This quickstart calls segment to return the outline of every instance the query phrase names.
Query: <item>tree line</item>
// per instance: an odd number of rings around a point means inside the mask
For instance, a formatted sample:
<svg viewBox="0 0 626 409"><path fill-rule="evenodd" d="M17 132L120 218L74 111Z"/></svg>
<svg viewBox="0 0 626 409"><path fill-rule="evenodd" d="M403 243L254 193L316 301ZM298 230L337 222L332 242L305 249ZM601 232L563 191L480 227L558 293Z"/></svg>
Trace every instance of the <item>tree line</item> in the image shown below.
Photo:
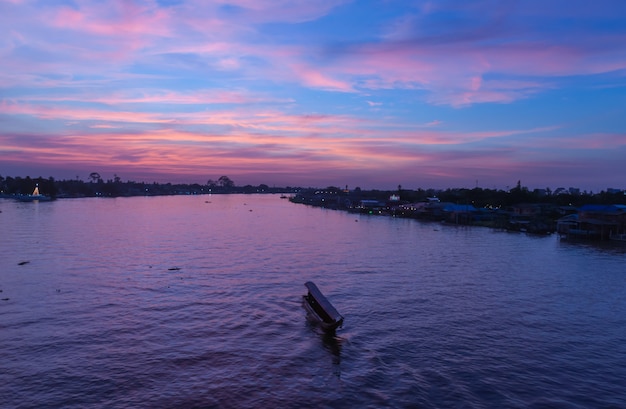
<svg viewBox="0 0 626 409"><path fill-rule="evenodd" d="M222 193L278 193L295 191L299 188L285 187L271 187L265 184L237 186L232 179L227 176L221 176L217 180L209 179L206 184L191 183L193 184L152 183L129 181L123 181L116 174L113 179L105 180L96 172L92 172L86 181L78 179L62 180L56 180L52 177L46 178L41 177L35 178L27 177L4 177L0 175L0 196L9 197L16 195L26 195L32 193L35 187L38 186L40 193L56 198L83 197L107 197L172 195Z"/></svg>
<svg viewBox="0 0 626 409"><path fill-rule="evenodd" d="M0 176L0 194L5 197L15 195L31 194L37 185L41 193L55 198L72 197L100 197L143 196L221 193L277 193L302 192L306 190L321 190L317 188L287 187L271 187L266 184L237 186L229 176L222 176L215 180L209 178L206 184L194 184L150 183L130 181L123 182L117 174L111 179L105 181L98 172L91 172L87 181L78 179L70 180L57 180L53 178L9 177ZM626 202L625 191L603 191L599 193L583 192L568 190L553 191L547 188L530 190L518 181L514 188L508 190L476 188L452 188L440 190L430 189L404 189L399 185L397 189L385 190L363 190L358 187L351 190L330 186L322 190L331 194L382 200L388 199L392 195L397 195L404 202L419 202L435 196L442 201L463 204L471 204L477 207L500 207L523 203L550 203L562 206L580 206L584 204L621 204Z"/></svg>

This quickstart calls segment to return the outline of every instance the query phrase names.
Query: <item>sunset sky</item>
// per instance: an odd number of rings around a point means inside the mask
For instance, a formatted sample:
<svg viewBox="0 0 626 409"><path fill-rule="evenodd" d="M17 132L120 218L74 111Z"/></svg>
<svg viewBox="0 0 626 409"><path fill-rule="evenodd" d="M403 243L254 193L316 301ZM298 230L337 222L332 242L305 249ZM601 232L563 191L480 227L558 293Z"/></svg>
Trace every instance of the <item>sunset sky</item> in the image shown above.
<svg viewBox="0 0 626 409"><path fill-rule="evenodd" d="M313 186L358 186L364 189L475 187L506 189L520 182L530 188L577 187L595 192L609 188L626 188L626 0L425 1L391 0L352 1L344 0L117 0L0 0L0 175L88 179L90 172L99 172L106 181L116 175L125 181L203 183L227 175L238 185Z"/></svg>

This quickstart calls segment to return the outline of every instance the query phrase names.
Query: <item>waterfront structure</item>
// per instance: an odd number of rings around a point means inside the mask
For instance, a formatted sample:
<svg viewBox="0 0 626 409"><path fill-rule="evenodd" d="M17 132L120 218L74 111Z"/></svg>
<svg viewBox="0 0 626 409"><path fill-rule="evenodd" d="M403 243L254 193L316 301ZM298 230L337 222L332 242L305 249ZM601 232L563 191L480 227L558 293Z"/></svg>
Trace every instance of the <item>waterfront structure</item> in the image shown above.
<svg viewBox="0 0 626 409"><path fill-rule="evenodd" d="M585 205L578 209L578 213L566 216L557 221L557 232L560 236L568 238L573 238L603 240L607 240L613 237L622 237L626 232L626 205L595 205Z"/></svg>

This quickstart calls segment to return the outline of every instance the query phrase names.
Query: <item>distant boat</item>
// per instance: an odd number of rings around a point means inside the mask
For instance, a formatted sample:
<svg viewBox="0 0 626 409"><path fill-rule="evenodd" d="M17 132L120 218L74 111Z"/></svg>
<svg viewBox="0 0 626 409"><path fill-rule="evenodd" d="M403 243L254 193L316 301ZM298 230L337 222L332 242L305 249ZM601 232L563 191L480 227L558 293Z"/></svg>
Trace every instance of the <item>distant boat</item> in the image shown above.
<svg viewBox="0 0 626 409"><path fill-rule="evenodd" d="M305 286L308 290L307 294L303 296L303 307L307 310L309 319L319 324L324 331L331 332L335 330L343 325L344 318L327 299L321 292L313 282L306 282Z"/></svg>
<svg viewBox="0 0 626 409"><path fill-rule="evenodd" d="M16 196L17 200L24 202L43 201L48 201L52 200L51 197L41 194L38 188L37 184L32 194L28 195L20 195Z"/></svg>

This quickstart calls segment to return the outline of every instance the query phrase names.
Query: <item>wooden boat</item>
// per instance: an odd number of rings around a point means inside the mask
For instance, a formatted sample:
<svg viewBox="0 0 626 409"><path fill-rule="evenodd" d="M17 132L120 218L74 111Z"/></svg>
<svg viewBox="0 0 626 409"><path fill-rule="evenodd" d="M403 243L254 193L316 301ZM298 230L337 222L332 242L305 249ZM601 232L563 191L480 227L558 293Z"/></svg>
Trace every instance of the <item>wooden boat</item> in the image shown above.
<svg viewBox="0 0 626 409"><path fill-rule="evenodd" d="M344 318L335 308L321 292L315 284L309 281L304 284L308 291L307 294L303 296L303 305L308 313L308 317L317 322L323 330L330 332L343 325Z"/></svg>

